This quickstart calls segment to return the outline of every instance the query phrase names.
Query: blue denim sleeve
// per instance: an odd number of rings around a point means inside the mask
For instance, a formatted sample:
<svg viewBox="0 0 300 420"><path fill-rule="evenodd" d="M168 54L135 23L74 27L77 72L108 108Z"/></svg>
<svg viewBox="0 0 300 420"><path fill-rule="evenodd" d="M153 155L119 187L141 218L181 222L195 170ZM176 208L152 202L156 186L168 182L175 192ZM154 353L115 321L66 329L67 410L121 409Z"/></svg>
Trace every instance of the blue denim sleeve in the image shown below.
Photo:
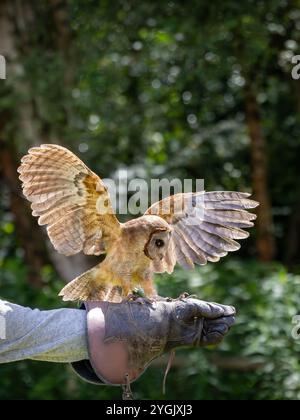
<svg viewBox="0 0 300 420"><path fill-rule="evenodd" d="M0 299L0 363L6 363L20 360L29 359L52 362L60 362L65 363L88 359L86 329L86 315L85 310L69 309L60 309L43 311L38 309L32 309L13 304Z"/></svg>

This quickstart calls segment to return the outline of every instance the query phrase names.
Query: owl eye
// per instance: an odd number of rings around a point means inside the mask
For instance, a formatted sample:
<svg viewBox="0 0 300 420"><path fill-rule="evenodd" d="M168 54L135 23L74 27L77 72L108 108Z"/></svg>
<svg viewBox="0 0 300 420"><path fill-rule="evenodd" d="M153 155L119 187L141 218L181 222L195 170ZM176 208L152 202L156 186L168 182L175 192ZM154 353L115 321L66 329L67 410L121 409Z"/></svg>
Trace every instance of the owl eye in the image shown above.
<svg viewBox="0 0 300 420"><path fill-rule="evenodd" d="M159 248L164 246L165 243L164 242L162 239L156 239L155 241L155 245Z"/></svg>

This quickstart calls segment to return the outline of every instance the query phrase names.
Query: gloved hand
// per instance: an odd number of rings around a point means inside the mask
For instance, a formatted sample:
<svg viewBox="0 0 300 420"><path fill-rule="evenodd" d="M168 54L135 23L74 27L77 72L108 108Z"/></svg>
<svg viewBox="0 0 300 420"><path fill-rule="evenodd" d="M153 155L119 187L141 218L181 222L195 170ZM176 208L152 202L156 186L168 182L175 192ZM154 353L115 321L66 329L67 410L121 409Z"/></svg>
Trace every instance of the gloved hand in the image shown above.
<svg viewBox="0 0 300 420"><path fill-rule="evenodd" d="M181 346L194 346L199 347L220 343L234 323L235 308L215 303L205 302L192 297L181 297L175 300L169 300L165 299L150 303L146 301L142 304L134 301L128 301L117 304L106 302L86 302L90 362L94 372L103 383L114 385L121 385L128 384L138 378L144 371L152 360L166 352ZM90 376L85 373L88 368L92 372L90 368L86 365L85 369L79 361L73 365L78 373L86 379Z"/></svg>
<svg viewBox="0 0 300 420"><path fill-rule="evenodd" d="M221 342L235 321L235 308L230 306L207 302L191 297L185 297L173 302L173 319L171 319L167 343L166 344L165 351L181 346L195 346L200 347L217 344Z"/></svg>

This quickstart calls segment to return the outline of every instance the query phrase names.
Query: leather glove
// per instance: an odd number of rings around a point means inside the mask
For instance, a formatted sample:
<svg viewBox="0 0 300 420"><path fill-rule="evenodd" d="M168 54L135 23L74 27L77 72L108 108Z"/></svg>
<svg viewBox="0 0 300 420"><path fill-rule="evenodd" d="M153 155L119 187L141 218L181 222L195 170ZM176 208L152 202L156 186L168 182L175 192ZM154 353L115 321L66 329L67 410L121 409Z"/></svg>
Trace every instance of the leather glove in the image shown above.
<svg viewBox="0 0 300 420"><path fill-rule="evenodd" d="M98 302L86 302L88 334L88 341L91 367L102 383L113 385L120 385L129 384L140 376L154 359L166 352L181 346L193 346L200 347L220 343L234 323L235 308L215 303L205 302L192 297L184 297L173 300L164 299L150 303L145 300L141 305L141 299L137 301L127 301L120 303ZM87 379L87 375L83 371L82 365L78 362L72 365L79 374Z"/></svg>

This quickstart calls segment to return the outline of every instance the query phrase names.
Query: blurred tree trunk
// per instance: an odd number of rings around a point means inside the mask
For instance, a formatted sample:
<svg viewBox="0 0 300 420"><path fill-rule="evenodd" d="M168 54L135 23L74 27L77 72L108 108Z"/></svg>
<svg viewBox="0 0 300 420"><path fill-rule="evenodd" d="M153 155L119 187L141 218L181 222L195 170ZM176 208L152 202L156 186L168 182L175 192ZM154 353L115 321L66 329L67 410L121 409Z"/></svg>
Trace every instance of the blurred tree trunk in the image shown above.
<svg viewBox="0 0 300 420"><path fill-rule="evenodd" d="M300 190L298 193L298 198L292 209L291 215L289 219L289 224L287 232L285 252L284 258L284 262L288 265L290 265L297 260L299 263L300 239Z"/></svg>
<svg viewBox="0 0 300 420"><path fill-rule="evenodd" d="M257 248L260 260L267 262L273 259L275 251L275 244L273 234L273 226L270 200L268 192L267 169L266 146L264 137L262 133L259 109L259 105L257 101L256 93L252 84L248 83L245 90L245 102L246 122L248 127L251 143L252 180L255 199L261 204L257 209Z"/></svg>
<svg viewBox="0 0 300 420"><path fill-rule="evenodd" d="M28 279L34 286L42 286L43 284L41 272L44 266L49 263L48 255L45 244L46 240L45 236L41 230L33 219L30 214L29 206L25 204L25 200L22 197L19 178L18 180L17 167L15 160L16 152L12 145L8 145L4 140L1 134L3 125L0 121L0 145L1 149L0 158L0 166L2 175L9 192L10 205L10 209L14 217L16 229L17 237L24 251L24 258L29 270L28 275Z"/></svg>
<svg viewBox="0 0 300 420"><path fill-rule="evenodd" d="M18 178L17 167L15 160L18 154L12 141L13 134L18 128L16 127L12 128L11 123L15 113L19 114L17 120L20 125L19 129L29 130L32 134L31 126L29 126L28 116L30 115L29 108L22 107L21 113L17 110L1 109L0 120L0 162L1 174L9 192L10 206L10 210L14 217L17 237L24 251L24 257L25 261L28 266L28 280L36 286L42 286L42 281L41 270L49 261L45 243L45 237L42 231L34 222L30 214L30 210L28 205L22 197L20 182ZM11 4L7 1L0 2L0 51L7 59L7 79L5 83L8 89L8 96L13 89L10 83L10 79L13 79L20 68L14 35L14 28L10 18ZM10 122L10 129L7 128L7 122Z"/></svg>
<svg viewBox="0 0 300 420"><path fill-rule="evenodd" d="M290 265L297 260L299 263L300 253L300 187L298 183L298 188L295 189L294 194L295 199L294 203L289 220L286 238L286 246L285 251L284 260L286 264ZM296 100L296 112L297 120L300 127L300 85L299 81L292 81L292 87ZM298 167L299 171L299 177L300 175L300 167Z"/></svg>

